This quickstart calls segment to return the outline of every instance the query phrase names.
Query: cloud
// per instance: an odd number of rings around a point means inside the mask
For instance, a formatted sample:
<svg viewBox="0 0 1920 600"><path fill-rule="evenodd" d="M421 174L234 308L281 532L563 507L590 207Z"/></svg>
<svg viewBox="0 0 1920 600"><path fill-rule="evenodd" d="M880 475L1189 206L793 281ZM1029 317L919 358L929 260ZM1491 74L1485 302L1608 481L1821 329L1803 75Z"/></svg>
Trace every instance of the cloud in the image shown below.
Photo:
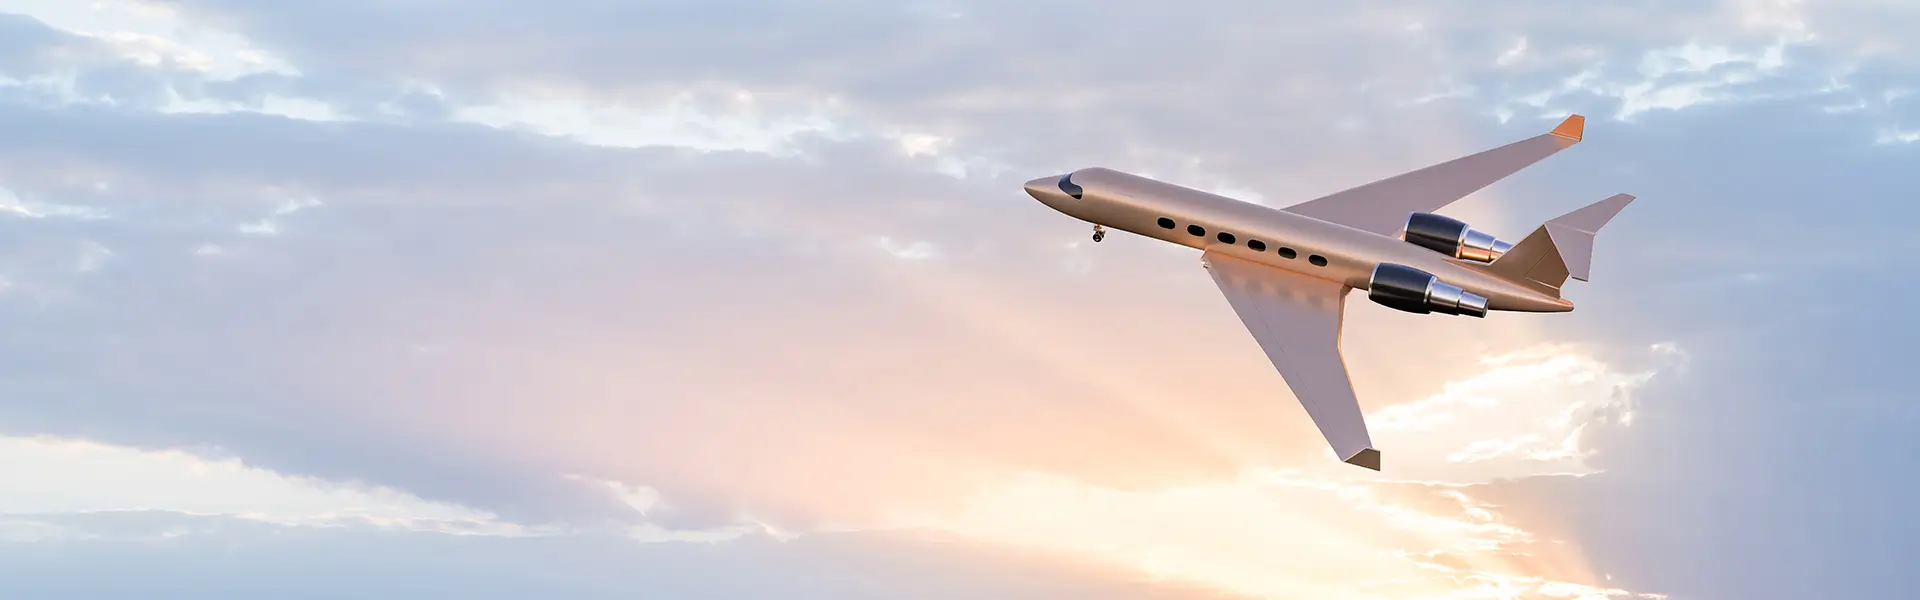
<svg viewBox="0 0 1920 600"><path fill-rule="evenodd" d="M968 536L1028 547L1051 549L1135 567L1161 580L1207 581L1221 589L1254 597L1383 598L1657 598L1661 596L1567 581L1594 579L1557 540L1542 538L1522 529L1457 487L1437 485L1386 486L1334 481L1295 472L1255 472L1208 484L1142 492L1094 488L1069 480L1039 476L1016 478L971 497L964 511L936 523Z"/></svg>
<svg viewBox="0 0 1920 600"><path fill-rule="evenodd" d="M95 41L122 58L150 68L163 67L196 71L211 77L229 79L252 74L274 72L298 74L284 61L261 50L255 42L227 31L188 19L164 3L138 0L107 0L82 4L45 0L9 0L4 7L13 19L27 18L41 22L65 35Z"/></svg>
<svg viewBox="0 0 1920 600"><path fill-rule="evenodd" d="M0 520L0 560L9 566L7 588L10 598L42 599L119 594L134 588L148 598L246 598L288 589L322 596L402 597L394 594L443 594L474 598L607 598L662 594L740 598L971 597L1054 598L1062 594L1144 599L1195 599L1232 597L1181 584L1144 581L1124 573L1049 556L1010 552L946 536L910 533L856 533L823 535L787 542L757 537L723 545L691 543L636 543L620 537L590 536L501 538L404 531L368 531L356 528L294 528L252 521L162 513L129 513L57 519L55 525L92 532L86 537L25 543L7 540L5 522Z"/></svg>
<svg viewBox="0 0 1920 600"><path fill-rule="evenodd" d="M1480 359L1486 371L1446 384L1441 392L1421 400L1391 406L1369 414L1369 422L1380 436L1411 447L1399 455L1396 472L1404 477L1468 483L1547 474L1587 475L1596 471L1586 461L1596 451L1589 439L1601 428L1630 426L1635 416L1633 402L1638 390L1659 371L1670 371L1685 356L1671 345L1656 345L1648 357L1659 361L1652 371L1620 373L1609 365L1570 348L1549 346L1532 348Z"/></svg>
<svg viewBox="0 0 1920 600"><path fill-rule="evenodd" d="M1045 556L1073 556L1112 568L1137 570L1159 582L1183 582L1250 596L1298 593L1422 593L1469 597L1490 591L1537 596L1630 594L1579 582L1595 580L1570 556L1469 496L1474 489L1454 484L1402 484L1362 480L1316 463L1305 470L1261 471L1167 487L1107 488L1074 475L1032 473L998 477L962 497L952 511L895 511L891 520L866 525L942 532L986 544L1028 548ZM281 527L323 526L362 534L333 541L287 530L274 535L325 548L386 530L550 537L542 528L516 527L466 509L424 502L390 490L346 487L300 478L288 478L229 460L209 461L178 452L140 452L85 443L12 439L4 450L17 461L0 465L18 498L0 497L8 506L35 514L6 518L6 538L16 542L59 543L62 552L99 551L116 543L161 539L184 557L200 543L261 547L247 528L208 519L169 519L153 510L236 516ZM731 555L760 546L753 538L636 528L629 535L658 544L661 539L725 539ZM1429 453L1419 439L1383 432L1400 457ZM635 509L657 509L663 498L648 491L619 490ZM859 472L833 478L830 488L857 483ZM561 534L554 544L583 544ZM710 579L681 585L716 586ZM259 514L257 507L273 507L277 514Z"/></svg>
<svg viewBox="0 0 1920 600"><path fill-rule="evenodd" d="M1665 365L1643 349L1667 341L1693 354L1731 353L1718 336L1861 304L1826 292L1886 265L1845 242L1861 233L1777 217L1815 197L1826 211L1875 210L1874 235L1902 220L1863 189L1905 189L1886 179L1899 136L1898 61L1877 59L1898 36L1849 35L1847 11L1791 4L1693 3L1670 7L1657 19L1614 5L1480 11L1456 5L1328 10L1243 2L1098 12L1080 4L586 5L324 3L291 7L179 2L11 3L0 67L0 337L0 429L151 451L241 457L256 478L388 489L426 505L609 533L770 524L783 532L883 526L896 513L992 544L1030 546L1256 593L1336 581L1276 582L1245 548L1296 554L1263 519L1308 508L1351 538L1324 559L1342 576L1384 564L1410 586L1454 593L1606 594L1578 557L1497 561L1511 545L1550 555L1539 523L1504 523L1525 508L1482 505L1483 481L1642 467L1638 389ZM1549 322L1524 318L1439 322L1355 302L1345 348L1396 475L1421 485L1327 470L1320 440L1187 253L1120 236L1093 248L1082 227L1022 198L1016 184L1030 175L1101 163L1279 206L1543 129L1574 109L1597 116L1579 158L1560 158L1459 206L1459 213L1508 233L1623 187L1649 198L1602 238L1601 284L1581 288L1582 312ZM1803 147L1862 152L1857 166L1807 165L1806 153L1761 153L1792 130ZM1043 539L1009 524L1037 514L1070 529ZM1176 540L1186 526L1267 534ZM1836 194L1814 173L1846 175L1862 189ZM1857 100L1868 108L1829 114L1816 108ZM45 519L17 529L36 539L49 536Z"/></svg>
<svg viewBox="0 0 1920 600"><path fill-rule="evenodd" d="M290 478L244 465L236 459L209 460L179 451L144 452L83 441L8 437L0 440L0 476L11 483L0 495L6 513L15 516L49 513L85 513L163 511L202 515L223 515L289 525L330 522L336 520L412 523L444 522L482 526L493 517L457 507L427 503L391 489L339 487L317 481Z"/></svg>
<svg viewBox="0 0 1920 600"><path fill-rule="evenodd" d="M102 300L56 302L13 330L14 376L9 378L8 427L152 448L215 447L276 472L396 488L432 502L467 506L527 525L722 527L747 519L796 528L865 523L890 510L964 510L967 495L1014 473L1037 471L1122 495L1231 478L1248 464L1318 464L1325 448L1202 275L1183 259L1124 242L1098 260L1141 279L1067 278L1065 261L1008 266L1001 257L1053 253L1037 242L982 247L935 228L900 226L914 202L873 210L833 197L833 173L859 174L880 150L846 149L814 168L745 153L668 171L646 184L687 190L655 202L691 202L705 171L767 165L759 186L825 189L810 197L740 203L786 231L688 227L689 223L752 223L725 210L667 220L610 202L515 206L508 194L416 210L373 185L380 173L422 178L320 143L311 160L275 166L308 186L301 194L236 195L202 225L169 232L129 218L57 222L113 241L112 278L67 276L28 262L22 276L85 298L172 298L128 313ZM196 188L187 168L92 160L62 163L113 176L112 190L151 177L177 185L141 187L185 197ZM847 232L910 230L933 239L940 261L902 261ZM1149 316L1152 327L1185 332L1195 355L1126 343L1138 330L1111 324ZM234 133L309 126L260 116L194 117ZM1357 304L1356 340L1392 331L1392 315ZM961 195L949 176L908 171L898 187ZM643 515L619 492L637 485L659 490L662 506ZM274 237L246 236L238 228L279 213ZM1016 211L1023 205L932 213L937 220ZM493 140L509 153L519 138L474 130L466 140ZM1441 362L1407 389L1444 382ZM118 123L134 137L151 121L128 117ZM589 162L632 152L602 148L583 155ZM736 182L739 198L779 198ZM1421 447L1396 439L1396 455L1417 456ZM178 148L195 148L190 135L164 134ZM40 219L15 221L22 231L43 231ZM210 257L196 251L209 242L230 249ZM1093 298L1107 298L1108 310L1087 310ZM1368 394L1386 403L1418 397ZM525 185L510 178L487 193ZM1077 285L1035 285L1051 277Z"/></svg>
<svg viewBox="0 0 1920 600"><path fill-rule="evenodd" d="M1506 507L1480 498L1483 491L1505 500L1504 483L1545 476L1595 474L1593 438L1614 435L1633 422L1634 396L1655 374L1679 367L1684 357L1664 344L1648 351L1649 372L1620 373L1568 346L1545 346L1482 359L1482 371L1466 374L1431 397L1371 411L1377 445L1387 449L1388 473L1364 474L1325 457L1287 469L1249 468L1228 476L1119 488L1092 483L1073 473L1012 472L980 485L949 510L895 512L896 523L936 528L987 541L1066 553L1132 567L1164 580L1204 582L1223 590L1259 597L1433 597L1437 598L1662 597L1605 586L1566 539L1555 534L1561 523L1532 509L1513 514Z"/></svg>

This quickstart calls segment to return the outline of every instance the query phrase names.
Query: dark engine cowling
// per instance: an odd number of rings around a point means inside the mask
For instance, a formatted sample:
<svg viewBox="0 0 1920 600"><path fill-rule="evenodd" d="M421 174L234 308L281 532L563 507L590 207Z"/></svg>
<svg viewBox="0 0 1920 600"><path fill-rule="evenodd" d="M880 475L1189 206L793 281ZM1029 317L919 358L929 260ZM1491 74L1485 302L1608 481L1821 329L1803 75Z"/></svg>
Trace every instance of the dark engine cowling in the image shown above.
<svg viewBox="0 0 1920 600"><path fill-rule="evenodd" d="M1437 277L1421 270L1401 265L1384 263L1377 266L1371 275L1368 298L1374 302L1394 309L1420 314L1437 313L1483 317L1487 314L1487 299L1466 291L1459 287L1439 281Z"/></svg>
<svg viewBox="0 0 1920 600"><path fill-rule="evenodd" d="M1497 239L1491 235L1471 228L1462 221L1431 213L1411 213L1403 231L1403 239L1407 242L1457 258L1486 262L1491 262L1512 248L1511 244Z"/></svg>

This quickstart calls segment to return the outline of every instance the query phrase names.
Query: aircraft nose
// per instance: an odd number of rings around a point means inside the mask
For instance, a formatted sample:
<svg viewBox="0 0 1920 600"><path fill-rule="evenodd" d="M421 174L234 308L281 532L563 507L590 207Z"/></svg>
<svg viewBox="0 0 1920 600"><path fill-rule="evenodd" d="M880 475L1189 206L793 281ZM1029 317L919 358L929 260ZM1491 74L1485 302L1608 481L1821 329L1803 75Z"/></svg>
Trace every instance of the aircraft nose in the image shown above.
<svg viewBox="0 0 1920 600"><path fill-rule="evenodd" d="M1023 187L1028 194L1036 199L1044 202L1050 199L1049 196L1059 194L1059 183L1062 176L1056 175L1037 178L1025 183Z"/></svg>

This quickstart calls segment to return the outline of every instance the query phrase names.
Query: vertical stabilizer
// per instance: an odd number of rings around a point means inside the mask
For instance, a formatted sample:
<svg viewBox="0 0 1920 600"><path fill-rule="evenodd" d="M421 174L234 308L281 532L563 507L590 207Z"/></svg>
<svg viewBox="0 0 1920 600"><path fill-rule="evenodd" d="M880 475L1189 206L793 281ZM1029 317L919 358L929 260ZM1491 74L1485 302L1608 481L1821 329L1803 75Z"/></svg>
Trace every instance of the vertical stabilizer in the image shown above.
<svg viewBox="0 0 1920 600"><path fill-rule="evenodd" d="M1618 194L1548 221L1535 230L1489 266L1488 270L1498 276L1514 281L1534 283L1557 292L1568 278L1588 282L1595 236L1598 230L1609 222L1636 197L1626 194Z"/></svg>

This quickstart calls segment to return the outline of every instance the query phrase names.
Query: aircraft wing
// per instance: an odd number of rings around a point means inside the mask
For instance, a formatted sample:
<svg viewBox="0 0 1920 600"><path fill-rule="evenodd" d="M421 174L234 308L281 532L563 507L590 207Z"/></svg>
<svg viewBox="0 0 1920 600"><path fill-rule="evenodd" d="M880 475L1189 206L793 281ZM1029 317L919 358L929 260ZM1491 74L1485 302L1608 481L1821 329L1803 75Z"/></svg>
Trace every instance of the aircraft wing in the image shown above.
<svg viewBox="0 0 1920 600"><path fill-rule="evenodd" d="M1373 448L1339 347L1345 297L1352 288L1340 283L1313 278L1208 250L1201 260L1234 309L1337 454L1345 462L1379 471L1381 453Z"/></svg>
<svg viewBox="0 0 1920 600"><path fill-rule="evenodd" d="M1403 227L1409 214L1415 212L1433 212L1581 141L1585 117L1573 114L1549 133L1391 177L1289 207L1286 211L1389 236L1397 234Z"/></svg>

